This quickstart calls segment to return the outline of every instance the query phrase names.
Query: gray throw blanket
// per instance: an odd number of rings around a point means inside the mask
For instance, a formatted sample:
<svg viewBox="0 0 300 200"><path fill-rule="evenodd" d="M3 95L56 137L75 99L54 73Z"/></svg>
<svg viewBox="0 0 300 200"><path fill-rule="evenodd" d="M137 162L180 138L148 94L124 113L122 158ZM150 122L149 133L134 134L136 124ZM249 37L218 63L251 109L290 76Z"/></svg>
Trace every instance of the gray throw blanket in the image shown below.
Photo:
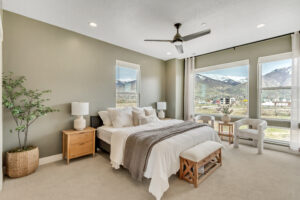
<svg viewBox="0 0 300 200"><path fill-rule="evenodd" d="M192 129L193 129L208 125L206 124L201 124L189 121L186 121L181 123L170 126L152 130L148 130L139 132L133 134L128 137L126 142L125 149L124 161L123 166L128 169L132 177L137 180L142 181L143 176L147 166L149 156L154 145L161 141L177 135Z"/></svg>

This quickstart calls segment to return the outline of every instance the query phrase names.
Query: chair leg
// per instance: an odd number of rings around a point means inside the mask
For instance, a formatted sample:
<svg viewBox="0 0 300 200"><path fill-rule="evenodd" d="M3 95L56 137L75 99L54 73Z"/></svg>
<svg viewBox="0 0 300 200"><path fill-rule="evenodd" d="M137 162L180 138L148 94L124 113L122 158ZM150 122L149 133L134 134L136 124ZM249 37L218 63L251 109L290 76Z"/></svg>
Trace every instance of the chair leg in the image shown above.
<svg viewBox="0 0 300 200"><path fill-rule="evenodd" d="M258 148L258 154L262 154L263 152L263 146L264 142L263 144L263 139L260 139L258 142L257 146Z"/></svg>
<svg viewBox="0 0 300 200"><path fill-rule="evenodd" d="M238 136L234 136L234 148L239 148L239 137Z"/></svg>

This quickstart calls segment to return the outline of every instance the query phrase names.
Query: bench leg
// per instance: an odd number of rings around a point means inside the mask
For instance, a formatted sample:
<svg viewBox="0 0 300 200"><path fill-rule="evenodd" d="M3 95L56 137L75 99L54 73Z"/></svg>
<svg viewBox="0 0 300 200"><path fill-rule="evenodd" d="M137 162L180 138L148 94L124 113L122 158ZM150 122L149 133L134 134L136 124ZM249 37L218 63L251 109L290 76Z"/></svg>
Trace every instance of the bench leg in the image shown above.
<svg viewBox="0 0 300 200"><path fill-rule="evenodd" d="M199 164L195 163L193 165L193 177L194 187L197 188L198 186L198 175L199 177L198 170L198 165Z"/></svg>
<svg viewBox="0 0 300 200"><path fill-rule="evenodd" d="M218 155L218 160L217 158L218 162L218 164L219 162L221 167L222 165L222 152L220 148Z"/></svg>
<svg viewBox="0 0 300 200"><path fill-rule="evenodd" d="M183 160L180 156L180 169L179 178L182 179L183 179L183 176L184 164Z"/></svg>

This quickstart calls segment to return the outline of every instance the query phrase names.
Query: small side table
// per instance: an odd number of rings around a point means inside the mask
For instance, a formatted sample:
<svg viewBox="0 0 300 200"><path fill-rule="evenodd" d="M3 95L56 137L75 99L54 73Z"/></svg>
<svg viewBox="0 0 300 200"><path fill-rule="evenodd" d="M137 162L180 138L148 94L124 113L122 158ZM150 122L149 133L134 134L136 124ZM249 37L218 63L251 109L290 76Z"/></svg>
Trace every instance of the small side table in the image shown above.
<svg viewBox="0 0 300 200"><path fill-rule="evenodd" d="M218 135L222 137L224 136L229 138L228 140L230 145L231 144L233 143L233 123L229 122L228 123L220 122L218 124ZM228 126L228 132L226 131L224 131L224 126Z"/></svg>
<svg viewBox="0 0 300 200"><path fill-rule="evenodd" d="M90 154L95 155L95 131L97 130L91 127L88 127L83 130L63 130L62 132L63 140L62 145L63 143L63 159L67 158L67 164L69 164L69 160L75 158Z"/></svg>

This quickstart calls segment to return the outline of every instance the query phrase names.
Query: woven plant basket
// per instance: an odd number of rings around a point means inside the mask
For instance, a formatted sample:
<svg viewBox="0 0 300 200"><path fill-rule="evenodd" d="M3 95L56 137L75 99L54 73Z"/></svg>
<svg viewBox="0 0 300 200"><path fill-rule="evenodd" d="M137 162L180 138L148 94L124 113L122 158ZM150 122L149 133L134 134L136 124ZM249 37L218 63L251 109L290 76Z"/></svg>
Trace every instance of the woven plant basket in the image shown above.
<svg viewBox="0 0 300 200"><path fill-rule="evenodd" d="M15 178L22 177L28 175L32 173L38 168L39 162L39 151L38 147L36 147L32 149L27 151L21 152L13 152L11 153L7 152L6 155L6 173L8 177Z"/></svg>

